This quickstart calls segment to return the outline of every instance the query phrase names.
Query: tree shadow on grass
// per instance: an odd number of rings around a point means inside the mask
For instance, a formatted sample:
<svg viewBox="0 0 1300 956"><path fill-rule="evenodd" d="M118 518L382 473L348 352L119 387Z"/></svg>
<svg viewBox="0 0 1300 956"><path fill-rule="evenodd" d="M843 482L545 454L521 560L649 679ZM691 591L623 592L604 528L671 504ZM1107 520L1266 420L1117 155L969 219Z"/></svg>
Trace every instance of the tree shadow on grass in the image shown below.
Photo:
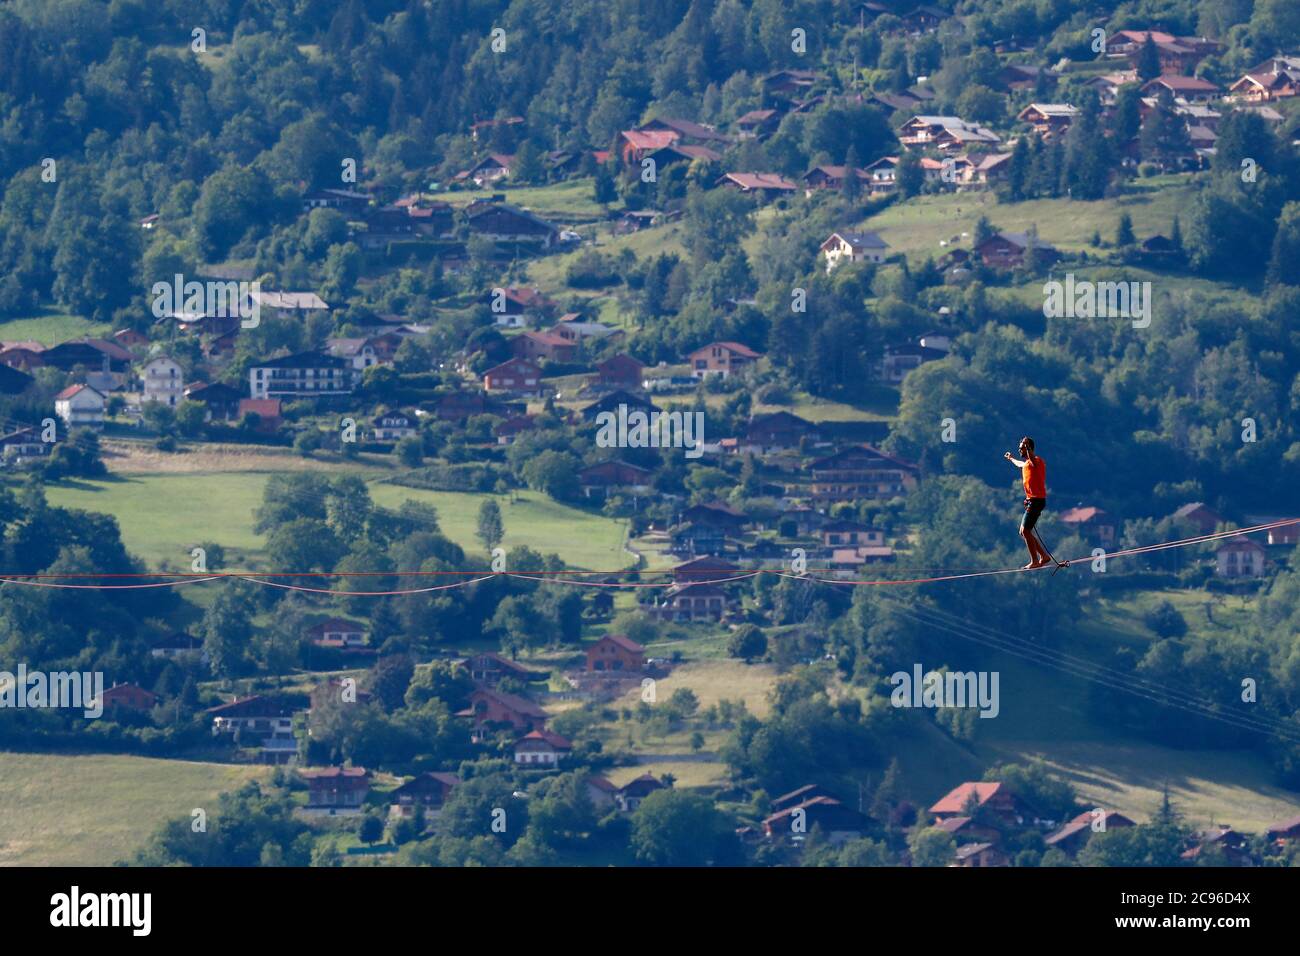
<svg viewBox="0 0 1300 956"><path fill-rule="evenodd" d="M140 483L138 479L120 476L110 473L100 477L89 479L70 477L61 478L56 482L51 483L53 487L88 492L102 492L106 490L105 485L116 484Z"/></svg>

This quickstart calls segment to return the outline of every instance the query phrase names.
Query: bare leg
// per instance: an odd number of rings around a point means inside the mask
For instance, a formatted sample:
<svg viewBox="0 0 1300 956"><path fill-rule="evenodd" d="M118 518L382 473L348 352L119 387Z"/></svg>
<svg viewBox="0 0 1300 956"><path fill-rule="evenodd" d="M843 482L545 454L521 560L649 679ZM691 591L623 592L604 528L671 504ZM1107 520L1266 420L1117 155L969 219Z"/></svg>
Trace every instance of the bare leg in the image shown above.
<svg viewBox="0 0 1300 956"><path fill-rule="evenodd" d="M1031 531L1028 540L1032 543L1033 547L1039 554L1038 560L1040 564L1052 563L1052 559L1039 539L1035 531Z"/></svg>
<svg viewBox="0 0 1300 956"><path fill-rule="evenodd" d="M1020 534L1024 540L1030 556L1030 563L1024 567L1028 568L1035 566L1039 560L1039 556L1037 550L1037 544L1031 532L1022 528Z"/></svg>

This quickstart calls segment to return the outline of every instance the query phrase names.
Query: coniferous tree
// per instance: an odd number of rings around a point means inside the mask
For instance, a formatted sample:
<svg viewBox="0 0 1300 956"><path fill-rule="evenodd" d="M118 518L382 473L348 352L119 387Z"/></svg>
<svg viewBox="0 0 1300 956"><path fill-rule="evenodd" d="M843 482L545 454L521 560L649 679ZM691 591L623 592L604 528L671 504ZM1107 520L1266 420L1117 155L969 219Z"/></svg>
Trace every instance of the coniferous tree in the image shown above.
<svg viewBox="0 0 1300 956"><path fill-rule="evenodd" d="M1140 110L1142 97L1140 87L1135 84L1129 84L1119 90L1109 118L1109 127L1117 148L1122 149L1126 148L1140 132L1141 124Z"/></svg>
<svg viewBox="0 0 1300 956"><path fill-rule="evenodd" d="M854 203L859 197L861 190L861 184L858 177L859 161L859 155L855 146L850 144L845 159L844 177L841 186L841 192L845 199Z"/></svg>
<svg viewBox="0 0 1300 956"><path fill-rule="evenodd" d="M1190 143L1185 123L1175 111L1175 104L1171 93L1167 90L1162 90L1155 105L1143 124L1140 138L1142 158L1158 164L1163 169L1170 169L1180 157L1186 156L1190 151Z"/></svg>
<svg viewBox="0 0 1300 956"><path fill-rule="evenodd" d="M1121 248L1135 244L1136 238L1133 230L1131 218L1128 213L1122 213L1119 219L1116 235L1116 245Z"/></svg>
<svg viewBox="0 0 1300 956"><path fill-rule="evenodd" d="M1274 239L1267 277L1269 282L1290 285L1300 285L1300 271L1295 267L1300 255L1300 202L1290 202L1283 208Z"/></svg>
<svg viewBox="0 0 1300 956"><path fill-rule="evenodd" d="M1159 50L1150 32L1148 32L1145 40L1141 47L1135 66L1139 78L1145 82L1160 76L1162 71L1159 55Z"/></svg>
<svg viewBox="0 0 1300 956"><path fill-rule="evenodd" d="M1032 173L1032 159L1027 137L1021 136L1015 143L1009 163L1005 189L1008 200L1015 202L1026 199Z"/></svg>
<svg viewBox="0 0 1300 956"><path fill-rule="evenodd" d="M897 184L900 195L904 198L910 198L920 193L924 183L924 174L921 164L919 155L913 151L905 149L900 158L896 172Z"/></svg>
<svg viewBox="0 0 1300 956"><path fill-rule="evenodd" d="M1104 197L1113 165L1110 140L1103 133L1100 121L1100 107L1096 95L1090 92L1083 98L1080 110L1065 137L1065 164L1062 174L1067 193L1074 199L1095 200Z"/></svg>
<svg viewBox="0 0 1300 956"><path fill-rule="evenodd" d="M511 167L511 180L518 183L535 184L544 180L545 172L542 160L542 155L531 139L525 139L519 146L515 154L514 161Z"/></svg>

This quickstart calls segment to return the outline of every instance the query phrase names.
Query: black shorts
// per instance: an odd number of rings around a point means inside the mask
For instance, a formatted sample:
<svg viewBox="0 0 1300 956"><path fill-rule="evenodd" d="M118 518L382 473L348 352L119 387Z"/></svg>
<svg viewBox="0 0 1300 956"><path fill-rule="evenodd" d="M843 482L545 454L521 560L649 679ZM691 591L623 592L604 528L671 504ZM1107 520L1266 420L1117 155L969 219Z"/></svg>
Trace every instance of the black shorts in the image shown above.
<svg viewBox="0 0 1300 956"><path fill-rule="evenodd" d="M1030 531L1034 528L1039 517L1045 508L1047 502L1046 498L1031 498L1026 499L1025 508L1020 527L1022 532Z"/></svg>

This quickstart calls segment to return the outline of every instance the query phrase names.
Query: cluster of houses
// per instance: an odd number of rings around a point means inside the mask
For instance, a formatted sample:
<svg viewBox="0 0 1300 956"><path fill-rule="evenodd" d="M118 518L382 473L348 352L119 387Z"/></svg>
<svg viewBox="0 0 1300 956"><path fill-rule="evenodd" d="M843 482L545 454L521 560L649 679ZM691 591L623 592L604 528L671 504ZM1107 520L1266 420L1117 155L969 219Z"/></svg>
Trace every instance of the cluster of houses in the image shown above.
<svg viewBox="0 0 1300 956"><path fill-rule="evenodd" d="M426 772L415 776L387 793L390 817L411 819L421 814L426 821L436 821L447 801L460 781L459 777L451 773ZM585 779L586 795L596 809L603 812L614 810L623 813L631 813L637 809L647 795L670 786L647 772L619 787L602 775L591 773ZM370 776L365 770L352 770L358 779L365 779L366 787L357 795L347 794L351 802L344 806L337 805L329 783L317 783L317 774L338 774L343 768L333 768L325 771L301 771L309 787L306 811L334 815L358 812L368 792Z"/></svg>
<svg viewBox="0 0 1300 956"><path fill-rule="evenodd" d="M1011 866L1006 837L1025 828L1042 831L1045 845L1074 859L1095 833L1136 824L1118 810L1086 811L1063 823L1045 818L1003 783L973 781L961 783L926 810L926 821L954 837L953 867ZM550 677L493 652L479 652L454 661L474 682L467 707L455 715L471 727L471 740L482 743L501 730L511 734L513 761L521 770L547 772L563 769L574 748L570 741L547 728L549 714L531 698L503 690L504 681L519 689ZM879 833L879 822L820 785L810 784L772 799L767 815L757 827L741 826L736 832L743 841L798 847L815 829L833 845ZM262 762L293 763L299 751L299 720L311 703L300 694L250 695L207 709L213 735L256 748ZM372 797L373 773L362 767L333 766L299 771L308 792L303 812L314 816L351 816L377 803ZM454 772L421 772L383 794L391 819L420 817L434 822L461 780ZM609 634L586 646L583 675L635 682L654 669L642 646L621 635ZM632 813L649 794L671 784L646 773L619 787L601 774L586 774L587 795L598 809ZM1249 837L1227 826L1217 826L1195 833L1181 855L1190 864L1208 852L1220 853L1229 866L1259 865ZM701 589L737 569L723 560L707 557L693 559L673 569L682 592ZM126 711L147 712L158 703L156 695L132 684L118 684L102 693L105 711L119 716ZM328 619L311 628L312 640L330 646L358 646L366 641L362 626L340 619ZM872 532L850 522L830 522L821 529L830 547L879 547ZM154 655L172 658L203 653L199 642L186 634L173 634L156 641ZM1300 840L1300 816L1268 828L1267 843L1280 851ZM1201 504L1179 511L1185 517L1208 522L1212 516ZM1104 513L1087 515L1091 522L1104 522ZM371 695L357 690L357 701L365 703Z"/></svg>
<svg viewBox="0 0 1300 956"><path fill-rule="evenodd" d="M391 364L403 340L429 332L429 328L388 315L354 337L333 337L320 350L277 356L254 363L248 370L247 391L224 382L197 380L167 353L161 333L156 340L132 328L122 329L109 338L79 338L48 348L36 342L0 341L0 392L19 395L34 383L32 371L45 366L64 372L72 381L53 397L53 411L63 428L104 428L115 395L126 421L139 421L149 404L175 409L184 401L203 405L205 422L239 422L253 415L258 432L274 433L281 425L283 401L341 398L353 394L368 367ZM166 315L158 323L171 323L179 335L196 337L204 355L204 367L212 377L218 375L241 327L238 317ZM265 292L256 294L265 318L300 322L330 308L313 292ZM0 436L0 454L5 464L20 464L47 454L51 446L34 426L23 426ZM377 440L384 441L395 425L380 414L372 431Z"/></svg>
<svg viewBox="0 0 1300 956"><path fill-rule="evenodd" d="M1134 820L1115 810L1087 810L1063 823L1044 819L1004 783L973 781L961 783L937 801L925 814L930 825L953 836L955 850L949 866L961 868L1007 867L1013 864L1006 846L1008 835L1030 828L1043 832L1045 846L1075 859L1094 834L1137 825ZM826 841L835 846L880 832L880 823L825 788L812 783L771 800L770 813L758 828L742 827L736 832L748 842L767 840L798 847L816 827ZM1255 866L1261 862L1251 850L1249 837L1228 826L1216 826L1194 833L1180 857L1190 864L1214 849L1222 851L1224 863L1233 866ZM1270 826L1265 833L1268 845L1279 852L1300 841L1300 816Z"/></svg>
<svg viewBox="0 0 1300 956"><path fill-rule="evenodd" d="M1140 117L1144 123L1167 93L1174 113L1187 127L1189 154L1175 160L1184 165L1200 165L1212 154L1222 113L1210 104L1255 111L1271 123L1280 124L1284 116L1268 104L1295 95L1300 88L1300 57L1277 55L1251 69L1225 89L1195 72L1204 59L1223 53L1223 43L1204 37L1180 36L1149 28L1108 33L1102 58L1110 69L1087 80L1105 108L1113 107L1121 87L1140 83ZM698 160L721 165L730 146L749 140L762 140L775 133L786 114L807 112L828 101L829 77L814 70L785 69L761 77L763 105L736 118L727 131L684 118L660 117L619 133L613 151L589 150L593 161L602 163L614 156L627 167L653 163L657 170ZM923 81L898 92L849 93L843 98L877 106L895 118L898 139L904 148L919 151L924 180L936 188L983 188L1001 181L1008 173L1012 144L983 124L956 116L934 114L926 109L937 96ZM713 184L770 200L803 192L841 188L846 178L856 178L869 196L884 195L896 190L899 156L887 156L858 169L822 164L806 172L799 183L775 171L731 169L715 177ZM1074 104L1044 100L1027 104L1016 117L1026 133L1050 142L1065 135L1079 111ZM881 4L863 3L856 8L863 25L890 16L897 30L915 35L935 30L949 15L923 5L904 11ZM1055 69L1011 61L1002 66L993 84L1004 93L1044 93L1062 77ZM455 178L488 187L509 177L513 157L491 152ZM681 210L628 212L619 228L631 231L659 221ZM557 151L546 158L556 175L577 169L576 153ZM1155 48L1160 75L1139 80L1148 43ZM1128 159L1137 160L1138 138L1120 146ZM481 121L470 131L476 140L483 125ZM488 122L523 123L522 117Z"/></svg>
<svg viewBox="0 0 1300 956"><path fill-rule="evenodd" d="M684 559L706 558L725 562L713 568L720 578L736 572L735 560L778 561L793 546L803 546L833 574L851 578L869 564L891 561L894 553L877 529L857 528L841 538L837 526L826 514L834 504L887 500L909 494L920 479L919 465L884 452L867 441L846 440L834 423L813 423L785 410L753 415L742 434L709 436L702 443L702 454L718 458L753 455L771 476L761 494L778 500L783 508L780 523L792 527L778 549L757 532L771 530L733 506L722 502L703 502L681 509L666 532L670 552ZM568 415L573 425L592 424L602 415L623 408L650 416L665 411L650 397L644 365L620 352L600 362L580 394L595 399ZM636 502L653 494L653 471L615 456L581 469L577 478L584 498L598 502L618 497ZM483 375L484 393L504 400L533 398L550 393L543 375L547 362L567 359L534 351L488 369ZM1296 531L1276 528L1266 545L1246 538L1224 542L1215 551L1215 574L1224 579L1261 578L1269 568L1268 550L1295 543ZM670 591L647 611L672 620L723 620L735 607L722 586L696 585ZM952 344L948 334L932 330L911 343L889 347L876 364L878 380L895 384L924 363L945 358ZM693 378L743 376L763 356L740 343L723 341L706 344L682 357ZM1109 551L1118 543L1119 522L1101 508L1082 504L1063 510L1056 518L1087 541ZM1010 267L1018 263L1033 240L1023 234L997 233L975 247L973 254L993 266ZM823 248L830 269L859 254L870 254L884 246L878 236L845 231L834 233ZM1174 515L1212 532L1224 519L1201 503L1191 503ZM510 416L498 429L498 441L504 445L533 424L527 413Z"/></svg>
<svg viewBox="0 0 1300 956"><path fill-rule="evenodd" d="M551 771L561 768L573 752L572 742L547 728L549 714L530 697L503 689L503 681L516 688L547 680L549 673L529 668L494 652L480 652L453 661L474 683L467 707L454 715L468 725L473 742L483 743L502 730L512 736L513 763L522 770ZM265 763L285 764L297 762L303 716L310 710L310 701L299 694L254 694L213 706L205 711L214 737L234 741ZM306 812L332 816L358 814L367 803L373 775L362 767L332 767L300 771L308 790ZM584 678L617 680L616 688L640 681L643 675L654 672L642 646L624 636L611 633L586 646L583 668L568 677L575 687L581 687ZM388 793L391 815L409 817L422 810L427 819L434 819L460 779L451 772L432 772L417 775ZM646 795L666 784L646 774L619 787L598 774L588 776L590 795L596 805L632 813ZM312 643L330 647L366 647L366 635L361 625L333 617L310 628ZM146 711L156 704L155 696L133 685L120 685L104 693L105 706ZM158 640L153 653L173 659L202 654L202 644L187 635L177 634ZM362 704L371 698L367 692L357 690L355 699ZM331 690L343 686L333 680Z"/></svg>
<svg viewBox="0 0 1300 956"><path fill-rule="evenodd" d="M963 237L957 236L941 244L951 247L936 263L944 272L946 281L957 283L965 282L973 275L971 266L978 265L996 272L1007 272L1024 266L1032 248L1040 266L1050 265L1062 259L1062 254L1050 243L1024 232L1000 231L978 241L968 250L954 245ZM842 229L831 233L819 248L828 274L845 263L864 262L881 263L890 257L889 244L877 232ZM897 384L901 379L882 377L883 381ZM931 346L934 351L946 352L948 348ZM939 334L931 334L930 338L939 338Z"/></svg>
<svg viewBox="0 0 1300 956"><path fill-rule="evenodd" d="M327 188L310 192L303 197L303 209L327 208L336 210L347 217L352 227L352 236L365 249L384 249L393 243L416 241L437 241L453 244L459 235L482 236L495 242L549 249L560 241L560 229L536 214L505 202L498 196L475 201L458 210L450 204L418 193L402 196L390 203L384 203L368 192ZM488 185L508 175L509 158L493 154L481 161L469 178L481 185ZM446 259L456 260L464 255L462 242L457 248L444 250Z"/></svg>
<svg viewBox="0 0 1300 956"><path fill-rule="evenodd" d="M555 769L572 753L572 743L547 728L549 714L531 697L502 688L505 680L516 690L548 680L549 672L532 669L494 652L479 652L450 662L466 673L474 684L466 707L454 715L469 727L471 739L480 744L502 730L513 735L514 763L526 769ZM295 762L299 751L296 719L310 711L310 700L301 694L251 694L206 709L213 737L234 742L261 762L276 764ZM645 648L621 634L608 634L586 646L582 665L565 676L571 687L619 691L660 670L664 662L647 658ZM374 659L364 625L341 618L328 618L307 630L312 645L359 652L348 659L353 666L364 666ZM207 662L202 641L181 632L157 639L152 649L153 656L180 661ZM157 702L155 696L133 685L123 684L104 699L132 710L149 711ZM357 690L356 701L364 703L370 699L368 692Z"/></svg>
<svg viewBox="0 0 1300 956"><path fill-rule="evenodd" d="M1043 830L1047 847L1074 859L1095 833L1135 826L1134 821L1116 810L1086 810L1063 824L1043 819L1005 784L997 782L966 782L955 788L928 809L933 826L953 835L956 846L955 859L951 865L959 867L995 867L1012 865L1003 844L1006 834L1029 826ZM1194 833L1180 857L1191 864L1213 847L1222 850L1227 866L1257 866L1259 861L1250 850L1248 837L1228 826L1217 826ZM1269 844L1279 850L1300 840L1300 816L1269 827L1266 836Z"/></svg>
<svg viewBox="0 0 1300 956"><path fill-rule="evenodd" d="M331 338L323 350L267 358L249 367L247 395L222 382L183 381L177 363L152 351L147 335L127 328L108 339L81 339L47 349L34 342L0 342L0 391L22 391L35 367L50 365L78 374L55 399L55 414L68 427L101 426L110 394L128 389L127 413L151 401L174 407L183 399L203 403L210 419L230 421L253 415L260 430L273 433L281 423L281 403L297 399L343 397L352 394L367 368L390 363L404 339L429 330L388 316L352 336ZM1116 69L1087 80L1109 108L1123 86L1138 82L1138 70L1154 45L1162 73L1141 84L1143 120L1165 100L1186 124L1193 159L1210 155L1222 114L1215 102L1256 111L1274 123L1283 119L1269 104L1296 94L1300 57L1277 55L1247 72L1226 90L1192 74L1205 58L1223 51L1218 41L1148 30L1126 30L1107 35L1104 56ZM450 268L464 258L462 237L478 235L509 246L548 250L561 245L565 234L557 225L494 194L459 208L417 193L386 202L358 189L327 188L309 191L302 199L302 210L331 209L346 217L354 237L370 250L403 241L432 241L447 245L440 253ZM576 313L557 314L556 304L536 288L512 287L482 293L498 327L509 332L508 353L481 376L486 394L497 397L542 395L545 363L567 364L602 355L624 368L597 371L597 384L612 384L606 371L632 379L629 356L611 355L626 333ZM727 133L691 120L660 116L620 133L612 150L591 150L593 162L654 163L660 168L679 162L719 162L735 142L769 136L787 113L809 111L825 101L829 78L812 70L786 69L761 77L764 107L739 117ZM922 82L899 92L858 96L903 119L896 127L901 147L917 153L924 179L938 188L975 188L999 182L1008 172L1012 153L1001 135L976 121L926 111L935 93ZM819 164L797 181L763 170L726 170L715 185L767 199L842 187L851 177L871 196L896 191L902 155L886 155L861 168ZM946 277L967 273L972 262L990 269L1015 270L1033 250L1039 261L1059 259L1058 250L1028 234L1001 231L968 249L951 248L942 259ZM199 338L205 359L214 362L231 353L240 328L237 317L179 313L161 319ZM841 228L820 245L828 272L847 262L882 262L891 255L888 243L874 232ZM937 9L865 3L855 9L863 25L887 16L890 29L915 34L935 30L947 16ZM1034 101L1018 113L1026 134L1052 142L1067 133L1079 110L1070 103ZM713 343L684 357L694 377L731 374L759 356L741 343ZM305 320L330 308L313 292L257 292L259 306L274 319ZM878 366L882 381L896 383L914 366L943 357L944 349L921 341L893 345ZM1023 92L1058 78L1050 69L1007 62L996 81L1006 92ZM509 177L514 157L494 151L454 178L489 187ZM39 455L41 443L25 432L0 437L7 461ZM639 229L672 219L681 210L627 211L618 228ZM582 153L555 150L544 158L557 173L577 172L586 160ZM497 127L519 125L522 117L476 121L470 132L475 141ZM526 416L513 415L500 438L505 443L527 425ZM376 440L390 439L394 430L384 423L375 424ZM154 229L160 220L151 215L141 227Z"/></svg>

